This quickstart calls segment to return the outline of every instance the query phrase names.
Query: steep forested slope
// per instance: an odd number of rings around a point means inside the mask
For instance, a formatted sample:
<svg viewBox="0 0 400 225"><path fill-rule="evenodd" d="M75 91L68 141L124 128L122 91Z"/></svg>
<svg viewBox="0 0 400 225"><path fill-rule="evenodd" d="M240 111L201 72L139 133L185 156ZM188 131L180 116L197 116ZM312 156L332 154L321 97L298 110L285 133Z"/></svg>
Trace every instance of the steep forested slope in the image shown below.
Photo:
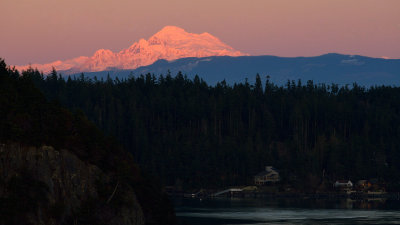
<svg viewBox="0 0 400 225"><path fill-rule="evenodd" d="M144 176L134 162L132 155L124 150L114 139L105 136L80 112L72 113L61 107L55 102L49 103L32 81L32 74L28 73L20 74L16 71L7 67L4 61L0 59L0 215L0 223L11 224L141 224L173 224L175 220L172 209L168 202L166 197L154 183Z"/></svg>

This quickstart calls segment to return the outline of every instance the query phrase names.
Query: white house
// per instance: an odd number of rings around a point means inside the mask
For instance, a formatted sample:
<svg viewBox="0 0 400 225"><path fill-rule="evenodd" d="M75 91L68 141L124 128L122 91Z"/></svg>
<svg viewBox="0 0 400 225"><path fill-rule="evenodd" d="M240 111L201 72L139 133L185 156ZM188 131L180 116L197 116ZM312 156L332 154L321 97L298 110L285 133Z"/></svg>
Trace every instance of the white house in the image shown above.
<svg viewBox="0 0 400 225"><path fill-rule="evenodd" d="M334 183L334 187L336 188L345 189L351 189L353 187L353 183L349 180L338 180Z"/></svg>
<svg viewBox="0 0 400 225"><path fill-rule="evenodd" d="M268 183L275 183L280 181L279 171L273 167L271 166L266 166L264 171L261 172L256 175L255 174L254 181L256 185L264 185Z"/></svg>

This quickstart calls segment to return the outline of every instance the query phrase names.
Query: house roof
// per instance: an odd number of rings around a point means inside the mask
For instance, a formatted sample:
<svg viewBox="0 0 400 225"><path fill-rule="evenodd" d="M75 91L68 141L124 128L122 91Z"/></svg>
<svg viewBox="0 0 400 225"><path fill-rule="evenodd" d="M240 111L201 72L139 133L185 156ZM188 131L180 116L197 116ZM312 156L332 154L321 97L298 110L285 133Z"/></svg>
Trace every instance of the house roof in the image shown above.
<svg viewBox="0 0 400 225"><path fill-rule="evenodd" d="M271 167L271 170L278 172L280 171L274 167Z"/></svg>
<svg viewBox="0 0 400 225"><path fill-rule="evenodd" d="M274 172L278 172L276 171L263 171L259 173L254 176L263 176L268 175Z"/></svg>
<svg viewBox="0 0 400 225"><path fill-rule="evenodd" d="M348 183L349 181L352 182L349 180L338 180L335 182L340 183Z"/></svg>

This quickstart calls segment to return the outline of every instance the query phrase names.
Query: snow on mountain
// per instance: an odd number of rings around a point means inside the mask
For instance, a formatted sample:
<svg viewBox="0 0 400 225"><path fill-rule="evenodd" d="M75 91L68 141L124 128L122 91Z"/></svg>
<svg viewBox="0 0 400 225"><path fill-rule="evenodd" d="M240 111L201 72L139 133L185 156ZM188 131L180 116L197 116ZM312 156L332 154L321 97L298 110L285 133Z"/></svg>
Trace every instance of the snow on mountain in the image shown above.
<svg viewBox="0 0 400 225"><path fill-rule="evenodd" d="M66 73L92 72L116 69L135 69L141 66L149 65L160 59L173 60L181 58L192 57L225 56L240 56L247 55L230 47L212 35L206 32L201 34L188 33L184 29L174 26L166 26L147 40L141 39L133 44L128 48L116 53L109 50L103 49L97 50L91 58L83 56L68 60L62 61L57 61L45 64L36 64L20 66L15 66L19 70L26 70L30 66L46 73L52 70L52 67L59 71L63 71Z"/></svg>

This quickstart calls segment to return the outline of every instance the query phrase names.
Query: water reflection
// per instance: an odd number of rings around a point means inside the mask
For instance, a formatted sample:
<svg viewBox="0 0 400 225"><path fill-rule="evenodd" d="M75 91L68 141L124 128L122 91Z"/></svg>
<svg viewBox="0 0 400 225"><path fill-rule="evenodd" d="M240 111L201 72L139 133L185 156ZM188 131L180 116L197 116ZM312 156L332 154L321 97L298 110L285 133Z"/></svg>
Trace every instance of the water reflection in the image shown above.
<svg viewBox="0 0 400 225"><path fill-rule="evenodd" d="M201 201L197 200L179 199L175 201L177 215L188 224L197 225L244 224L347 224L400 224L400 202L396 201L381 199L349 200L351 199L333 200L297 199L223 199L217 200L213 199Z"/></svg>

